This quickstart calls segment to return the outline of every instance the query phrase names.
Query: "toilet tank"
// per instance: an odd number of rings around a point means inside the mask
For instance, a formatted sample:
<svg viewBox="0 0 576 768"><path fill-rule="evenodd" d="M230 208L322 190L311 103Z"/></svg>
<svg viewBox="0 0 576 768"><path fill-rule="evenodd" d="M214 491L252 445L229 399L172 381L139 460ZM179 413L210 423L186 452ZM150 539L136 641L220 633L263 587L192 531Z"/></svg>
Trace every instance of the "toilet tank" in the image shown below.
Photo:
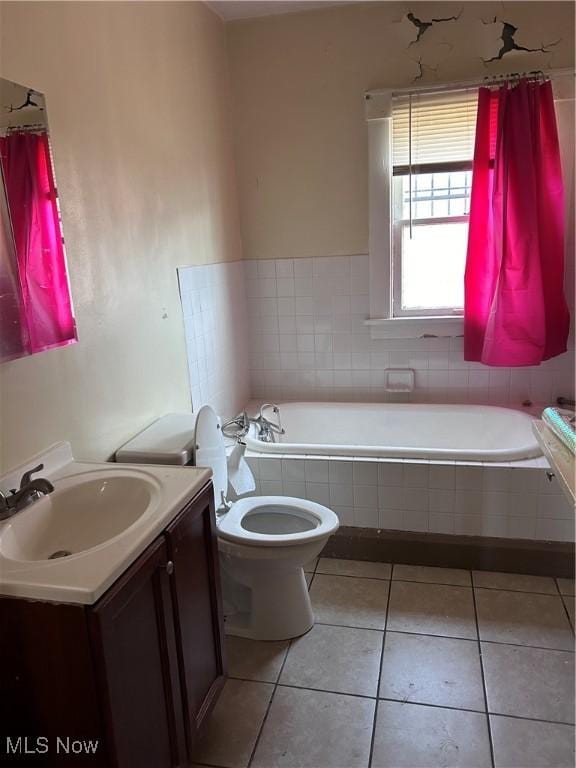
<svg viewBox="0 0 576 768"><path fill-rule="evenodd" d="M123 463L175 465L184 466L193 464L194 438L196 418L195 414L170 413L163 416L155 421L127 442L115 452L115 461Z"/></svg>

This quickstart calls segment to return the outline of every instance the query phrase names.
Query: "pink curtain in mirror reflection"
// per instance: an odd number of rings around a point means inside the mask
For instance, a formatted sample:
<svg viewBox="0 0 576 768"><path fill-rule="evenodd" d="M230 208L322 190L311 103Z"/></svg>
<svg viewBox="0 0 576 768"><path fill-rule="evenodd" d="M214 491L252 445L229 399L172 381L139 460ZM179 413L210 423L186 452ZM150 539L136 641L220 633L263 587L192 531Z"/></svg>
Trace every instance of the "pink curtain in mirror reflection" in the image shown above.
<svg viewBox="0 0 576 768"><path fill-rule="evenodd" d="M48 137L45 133L27 133L21 132L0 138L0 154L13 235L21 300L20 323L24 349L22 354L29 354L72 343L77 340L76 329L67 276L66 265Z"/></svg>
<svg viewBox="0 0 576 768"><path fill-rule="evenodd" d="M493 366L521 366L536 365L565 351L569 327L569 314L564 295L564 199L559 147L551 83L522 80L513 87L505 85L497 89L480 88L479 94L465 281L464 335L465 339L465 359Z"/></svg>

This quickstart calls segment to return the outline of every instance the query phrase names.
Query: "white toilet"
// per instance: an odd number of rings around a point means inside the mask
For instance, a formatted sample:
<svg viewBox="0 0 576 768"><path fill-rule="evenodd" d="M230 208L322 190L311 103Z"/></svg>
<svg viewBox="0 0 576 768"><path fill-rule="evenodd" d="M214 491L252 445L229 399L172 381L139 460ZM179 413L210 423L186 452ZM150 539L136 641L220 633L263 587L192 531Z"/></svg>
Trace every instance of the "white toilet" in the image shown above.
<svg viewBox="0 0 576 768"><path fill-rule="evenodd" d="M227 634L262 640L282 640L302 635L313 626L314 619L304 574L303 566L321 552L329 536L339 528L338 518L330 509L307 500L281 496L251 496L227 504L228 474L226 448L218 418L211 407L205 405L195 416L171 414L159 420L120 449L116 455L118 461L137 463L190 463L212 469L225 611L225 626Z"/></svg>

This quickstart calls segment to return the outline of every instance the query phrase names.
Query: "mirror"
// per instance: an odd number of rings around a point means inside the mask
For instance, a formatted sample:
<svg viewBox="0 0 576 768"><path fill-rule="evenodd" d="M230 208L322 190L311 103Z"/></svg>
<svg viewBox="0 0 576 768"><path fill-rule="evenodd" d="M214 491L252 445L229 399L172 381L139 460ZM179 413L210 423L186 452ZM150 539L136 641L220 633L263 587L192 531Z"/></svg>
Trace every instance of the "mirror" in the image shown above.
<svg viewBox="0 0 576 768"><path fill-rule="evenodd" d="M51 152L45 99L43 95L31 88L0 78L0 172L2 184L0 191L0 362L77 342L76 326L70 292L58 198Z"/></svg>

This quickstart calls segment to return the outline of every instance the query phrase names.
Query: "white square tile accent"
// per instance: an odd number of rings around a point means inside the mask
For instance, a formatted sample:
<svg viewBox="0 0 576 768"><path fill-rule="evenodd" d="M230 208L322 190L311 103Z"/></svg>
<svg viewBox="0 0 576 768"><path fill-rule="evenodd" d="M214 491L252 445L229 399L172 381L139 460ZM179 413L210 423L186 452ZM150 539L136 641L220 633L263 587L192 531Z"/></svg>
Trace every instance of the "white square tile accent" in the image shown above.
<svg viewBox="0 0 576 768"><path fill-rule="evenodd" d="M263 480L259 480L259 495L270 495L274 496L283 494L283 490L282 481Z"/></svg>
<svg viewBox="0 0 576 768"><path fill-rule="evenodd" d="M306 484L302 481L283 481L283 495L296 498L306 498Z"/></svg>
<svg viewBox="0 0 576 768"><path fill-rule="evenodd" d="M429 488L429 466L428 462L416 463L406 462L404 466L404 485L409 488Z"/></svg>
<svg viewBox="0 0 576 768"><path fill-rule="evenodd" d="M305 462L305 478L307 483L328 483L329 479L329 463L327 460L319 459L307 459Z"/></svg>
<svg viewBox="0 0 576 768"><path fill-rule="evenodd" d="M344 484L330 483L330 504L333 506L347 506L354 507L354 499L353 486L350 484Z"/></svg>
<svg viewBox="0 0 576 768"><path fill-rule="evenodd" d="M312 483L306 482L306 496L308 500L312 501L325 506L330 506L330 492L328 483Z"/></svg>
<svg viewBox="0 0 576 768"><path fill-rule="evenodd" d="M471 466L470 465L466 466L456 463L455 470L455 483L456 489L475 490L481 490L483 487L483 468L481 465Z"/></svg>
<svg viewBox="0 0 576 768"><path fill-rule="evenodd" d="M444 489L430 488L429 493L429 508L431 512L440 513L453 513L455 504L455 492L450 489Z"/></svg>
<svg viewBox="0 0 576 768"><path fill-rule="evenodd" d="M282 481L282 463L276 459L272 459L260 458L260 474L259 476L261 480L267 480Z"/></svg>
<svg viewBox="0 0 576 768"><path fill-rule="evenodd" d="M403 463L382 462L378 464L378 483L383 486L403 486Z"/></svg>
<svg viewBox="0 0 576 768"><path fill-rule="evenodd" d="M403 526L403 512L399 509L380 509L378 519L380 528L394 530L402 530Z"/></svg>
<svg viewBox="0 0 576 768"><path fill-rule="evenodd" d="M352 485L353 479L353 462L337 459L329 460L329 479L330 483L343 484L347 484Z"/></svg>
<svg viewBox="0 0 576 768"><path fill-rule="evenodd" d="M305 460L301 459L281 459L282 473L283 481L300 481L304 482L305 478Z"/></svg>
<svg viewBox="0 0 576 768"><path fill-rule="evenodd" d="M429 528L430 532L442 534L454 534L454 515L447 513L442 513L430 511L429 518Z"/></svg>
<svg viewBox="0 0 576 768"><path fill-rule="evenodd" d="M409 488L405 487L403 495L403 509L411 511L428 511L429 507L429 488Z"/></svg>
<svg viewBox="0 0 576 768"><path fill-rule="evenodd" d="M404 507L404 487L388 486L379 488L379 507L382 509L389 509L402 510Z"/></svg>
<svg viewBox="0 0 576 768"><path fill-rule="evenodd" d="M322 341L322 351L334 351L337 357L322 361L324 370L365 370L373 373L394 365L416 369L416 387L407 400L417 402L456 402L508 404L518 405L527 398L535 402L553 402L558 395L574 396L574 352L569 352L540 367L523 369L507 368L492 369L463 360L463 339L437 338L406 340L400 344L395 340L372 340L363 322L368 315L369 275L367 255L352 256L245 261L248 296L261 302L265 299L274 299L260 305L256 312L255 323L287 317L306 318L304 326L298 326L297 331L331 336L331 342ZM367 400L366 376L356 376L348 386L347 399ZM324 386L314 378L297 393L304 399L320 399L327 396ZM384 392L382 380L369 377L370 399L393 401L394 397ZM289 385L280 384L275 395L294 398ZM294 303L277 301L281 298L295 299ZM486 490L504 490L489 485ZM259 293L259 283L265 294ZM254 311L251 301L249 311ZM270 391L264 388L263 395Z"/></svg>
<svg viewBox="0 0 576 768"><path fill-rule="evenodd" d="M375 528L378 527L379 521L379 514L377 509L373 508L362 508L354 507L354 513L355 525L361 527L371 527Z"/></svg>
<svg viewBox="0 0 576 768"><path fill-rule="evenodd" d="M431 463L429 467L429 487L432 489L453 489L455 486L455 468L454 464L437 464Z"/></svg>
<svg viewBox="0 0 576 768"><path fill-rule="evenodd" d="M378 483L378 465L376 462L364 461L355 461L353 464L353 481L355 485L372 485L376 486Z"/></svg>
<svg viewBox="0 0 576 768"><path fill-rule="evenodd" d="M369 508L374 510L378 510L378 487L375 485L353 485L354 508L360 507Z"/></svg>
<svg viewBox="0 0 576 768"><path fill-rule="evenodd" d="M201 266L178 268L178 276L184 324L192 406L195 411L205 404L210 404L223 419L230 418L243 409L250 396L250 360L248 352L249 332L247 291L245 287L246 265L239 261ZM252 284L257 283L255 269L249 270Z"/></svg>

